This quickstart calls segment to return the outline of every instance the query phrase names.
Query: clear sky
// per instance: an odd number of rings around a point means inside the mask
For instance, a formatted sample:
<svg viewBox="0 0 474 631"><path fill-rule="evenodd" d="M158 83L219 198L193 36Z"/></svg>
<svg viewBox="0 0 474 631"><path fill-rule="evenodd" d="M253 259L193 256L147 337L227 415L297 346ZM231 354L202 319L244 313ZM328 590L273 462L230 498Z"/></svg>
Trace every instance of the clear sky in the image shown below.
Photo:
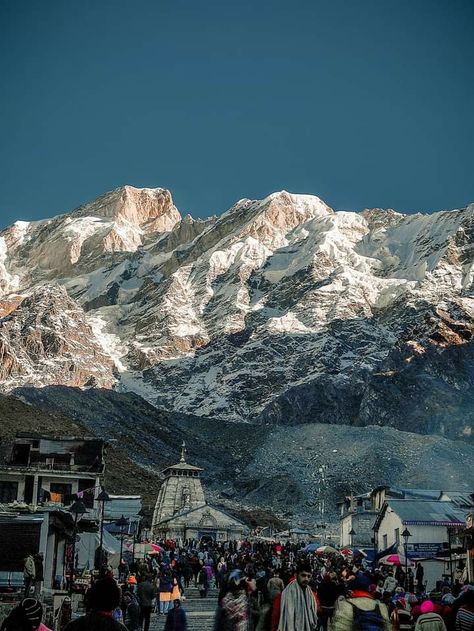
<svg viewBox="0 0 474 631"><path fill-rule="evenodd" d="M381 206L408 212L456 208L474 200L474 0L0 0L0 227L19 219L36 219L64 212L122 184L170 188L179 210L199 216L221 213L241 197L260 198L276 190L316 194L337 210Z"/></svg>

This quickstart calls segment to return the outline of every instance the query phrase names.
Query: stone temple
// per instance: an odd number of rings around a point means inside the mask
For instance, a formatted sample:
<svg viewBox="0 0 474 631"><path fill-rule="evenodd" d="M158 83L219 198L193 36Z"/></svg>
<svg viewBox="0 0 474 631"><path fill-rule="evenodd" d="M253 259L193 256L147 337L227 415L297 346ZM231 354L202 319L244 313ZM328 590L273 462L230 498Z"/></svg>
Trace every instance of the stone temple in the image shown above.
<svg viewBox="0 0 474 631"><path fill-rule="evenodd" d="M185 539L207 540L211 539L219 542L242 539L248 530L245 524L221 510L207 504L201 478L202 469L186 463L186 448L183 442L180 461L176 464L168 467L162 472L165 478L159 492L153 516L152 529L154 537L184 541Z"/></svg>

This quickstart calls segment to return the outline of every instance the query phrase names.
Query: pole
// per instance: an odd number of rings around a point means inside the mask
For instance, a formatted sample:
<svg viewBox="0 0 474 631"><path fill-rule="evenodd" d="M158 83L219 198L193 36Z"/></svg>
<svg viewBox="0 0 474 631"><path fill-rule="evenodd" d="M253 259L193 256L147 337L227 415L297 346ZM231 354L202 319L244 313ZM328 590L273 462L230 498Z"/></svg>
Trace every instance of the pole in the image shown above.
<svg viewBox="0 0 474 631"><path fill-rule="evenodd" d="M404 585L406 592L408 589L408 567L407 548L408 543L407 538L404 543L405 561L405 585Z"/></svg>
<svg viewBox="0 0 474 631"><path fill-rule="evenodd" d="M123 530L121 533L121 538L120 555L120 562L122 565L123 549Z"/></svg>
<svg viewBox="0 0 474 631"><path fill-rule="evenodd" d="M100 535L99 558L99 572L101 572L104 564L103 561L103 545L104 523L104 517L105 503L103 500L101 503L101 512L100 531Z"/></svg>
<svg viewBox="0 0 474 631"><path fill-rule="evenodd" d="M448 527L448 535L449 555L449 565L450 571L451 587L453 584L453 577L452 556L452 541L451 536L452 532L450 527Z"/></svg>
<svg viewBox="0 0 474 631"><path fill-rule="evenodd" d="M77 528L78 514L75 512L75 516L73 532L72 555L71 565L70 572L69 592L69 596L72 600L73 584L74 579L75 561L75 553L77 532Z"/></svg>

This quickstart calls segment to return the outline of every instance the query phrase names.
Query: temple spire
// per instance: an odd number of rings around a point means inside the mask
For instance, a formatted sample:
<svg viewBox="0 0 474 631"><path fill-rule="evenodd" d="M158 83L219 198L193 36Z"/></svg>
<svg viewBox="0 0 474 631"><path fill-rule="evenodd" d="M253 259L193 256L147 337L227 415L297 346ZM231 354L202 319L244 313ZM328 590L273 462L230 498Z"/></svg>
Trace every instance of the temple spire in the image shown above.
<svg viewBox="0 0 474 631"><path fill-rule="evenodd" d="M186 462L185 457L186 453L187 453L185 441L183 441L181 449L181 453L180 462L184 463Z"/></svg>

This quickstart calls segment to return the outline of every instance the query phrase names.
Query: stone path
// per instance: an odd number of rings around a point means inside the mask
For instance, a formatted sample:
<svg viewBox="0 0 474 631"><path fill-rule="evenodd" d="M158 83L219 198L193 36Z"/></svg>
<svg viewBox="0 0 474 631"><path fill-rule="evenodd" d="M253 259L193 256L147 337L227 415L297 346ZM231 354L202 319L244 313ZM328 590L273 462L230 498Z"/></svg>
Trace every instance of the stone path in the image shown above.
<svg viewBox="0 0 474 631"><path fill-rule="evenodd" d="M215 588L211 588L208 593L208 597L204 599L200 598L199 591L194 587L190 587L185 590L186 599L183 601L182 605L185 610L187 615L188 631L213 631L214 619L217 606L217 600L218 590ZM164 627L166 616L162 615L153 614L151 622L150 631L162 631Z"/></svg>

